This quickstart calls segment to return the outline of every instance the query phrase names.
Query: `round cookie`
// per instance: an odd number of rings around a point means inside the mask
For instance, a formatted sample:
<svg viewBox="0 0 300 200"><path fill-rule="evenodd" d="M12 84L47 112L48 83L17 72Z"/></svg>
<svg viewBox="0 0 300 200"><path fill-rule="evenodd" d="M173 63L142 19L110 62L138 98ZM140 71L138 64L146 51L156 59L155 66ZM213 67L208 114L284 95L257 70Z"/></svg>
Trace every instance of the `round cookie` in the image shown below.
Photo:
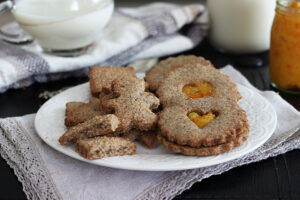
<svg viewBox="0 0 300 200"><path fill-rule="evenodd" d="M203 147L195 148L189 146L179 145L175 143L168 141L167 139L160 135L157 136L158 140L165 148L174 152L179 153L186 155L193 156L205 156L214 155L230 151L231 150L235 147L240 146L243 142L247 140L248 136L247 134L241 134L234 140L219 145L207 147Z"/></svg>
<svg viewBox="0 0 300 200"><path fill-rule="evenodd" d="M230 77L222 73L218 70L209 66L204 65L200 64L187 64L180 68L175 69L168 73L162 81L157 91L161 104L165 107L175 105L182 105L186 104L188 105L192 102L200 102L204 99L229 99L234 101L238 101L241 97L239 92L235 83L233 83ZM204 83L208 84L212 86L212 90L211 95L203 98L198 98L194 99L190 97L183 93L184 86L194 83Z"/></svg>
<svg viewBox="0 0 300 200"><path fill-rule="evenodd" d="M241 133L249 132L249 126L246 114L235 102L227 99L223 100L219 99L208 99L208 98L198 102L192 102L187 106L178 105L174 106L166 107L160 114L158 125L160 129L160 134L168 140L168 141L176 143L180 145L187 145L191 147L207 147L222 144L236 139ZM215 114L216 118L210 122L203 128L199 128L188 116L190 112L195 112L201 115L211 112Z"/></svg>
<svg viewBox="0 0 300 200"><path fill-rule="evenodd" d="M206 60L202 57L198 57L193 55L184 56L186 55L180 55L182 56L174 57L170 57L166 59L161 61L156 65L149 70L146 74L145 79L149 84L149 87L150 91L156 91L158 88L160 83L163 79L165 74L173 70L174 69L181 67L185 64L196 64L198 63L202 65L213 67L213 66L210 61Z"/></svg>

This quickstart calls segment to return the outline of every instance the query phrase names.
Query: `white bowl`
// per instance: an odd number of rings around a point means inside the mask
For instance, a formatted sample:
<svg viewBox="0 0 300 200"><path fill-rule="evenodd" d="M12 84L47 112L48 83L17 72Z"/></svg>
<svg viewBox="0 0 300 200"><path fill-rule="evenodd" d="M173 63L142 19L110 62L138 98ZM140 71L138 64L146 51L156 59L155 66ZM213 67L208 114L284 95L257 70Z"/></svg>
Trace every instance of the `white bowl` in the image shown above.
<svg viewBox="0 0 300 200"><path fill-rule="evenodd" d="M12 10L12 12L16 20L24 30L34 37L39 44L46 50L70 50L82 48L90 45L94 42L111 18L114 8L114 0L22 0L17 2Z"/></svg>

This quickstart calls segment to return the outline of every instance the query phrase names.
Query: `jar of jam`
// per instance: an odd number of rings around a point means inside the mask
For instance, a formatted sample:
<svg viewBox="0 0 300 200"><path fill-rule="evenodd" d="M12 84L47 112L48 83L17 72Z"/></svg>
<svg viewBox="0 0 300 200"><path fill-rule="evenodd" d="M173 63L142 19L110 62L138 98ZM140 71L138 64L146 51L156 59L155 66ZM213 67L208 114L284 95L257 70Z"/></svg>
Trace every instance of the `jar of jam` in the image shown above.
<svg viewBox="0 0 300 200"><path fill-rule="evenodd" d="M271 34L270 59L270 73L272 85L280 90L300 94L300 3L294 0L278 0L277 2L276 13L272 27Z"/></svg>

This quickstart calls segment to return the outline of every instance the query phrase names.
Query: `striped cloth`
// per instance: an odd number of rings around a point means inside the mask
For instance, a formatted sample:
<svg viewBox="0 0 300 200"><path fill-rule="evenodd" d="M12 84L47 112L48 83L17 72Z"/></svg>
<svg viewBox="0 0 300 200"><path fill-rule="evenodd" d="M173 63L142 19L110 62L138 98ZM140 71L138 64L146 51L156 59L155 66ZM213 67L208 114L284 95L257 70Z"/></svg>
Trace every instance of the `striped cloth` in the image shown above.
<svg viewBox="0 0 300 200"><path fill-rule="evenodd" d="M83 75L82 70L92 65L114 65L118 66L125 65L133 61L140 59L154 57L159 57L178 53L195 47L203 38L206 34L208 29L208 19L205 5L197 4L183 6L167 3L154 3L145 6L134 8L120 8L116 9L110 22L93 46L86 54L78 57L60 57L46 54L42 52L40 47L34 42L30 44L22 45L12 45L0 41L0 92L4 92L10 88L19 88L27 86L35 82L45 82L51 80L55 80L71 76ZM14 24L6 25L14 28L6 29L12 31L18 28L15 21Z"/></svg>

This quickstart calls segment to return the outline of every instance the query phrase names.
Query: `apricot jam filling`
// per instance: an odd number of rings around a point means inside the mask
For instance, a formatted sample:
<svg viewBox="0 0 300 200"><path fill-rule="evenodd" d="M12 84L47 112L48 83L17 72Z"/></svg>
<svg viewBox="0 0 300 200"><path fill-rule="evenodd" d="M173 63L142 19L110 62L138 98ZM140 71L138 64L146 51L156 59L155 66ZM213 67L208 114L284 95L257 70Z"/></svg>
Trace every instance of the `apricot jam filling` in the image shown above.
<svg viewBox="0 0 300 200"><path fill-rule="evenodd" d="M281 89L287 90L291 92L295 92L300 94L300 30L300 3L297 1L292 1L278 0L278 5L276 10L276 14L274 20L271 32L270 65L270 73L272 85ZM291 4L286 4L288 2Z"/></svg>
<svg viewBox="0 0 300 200"><path fill-rule="evenodd" d="M211 95L212 91L212 85L206 82L194 82L196 83L189 84L184 86L182 90L183 93L189 97L193 99L206 97Z"/></svg>
<svg viewBox="0 0 300 200"><path fill-rule="evenodd" d="M194 122L199 128L203 128L217 117L216 116L214 113L210 112L206 114L202 115L199 115L199 114L195 112L190 112L188 116L190 120Z"/></svg>
<svg viewBox="0 0 300 200"><path fill-rule="evenodd" d="M300 8L300 2L296 1L293 1L290 6L293 8Z"/></svg>

